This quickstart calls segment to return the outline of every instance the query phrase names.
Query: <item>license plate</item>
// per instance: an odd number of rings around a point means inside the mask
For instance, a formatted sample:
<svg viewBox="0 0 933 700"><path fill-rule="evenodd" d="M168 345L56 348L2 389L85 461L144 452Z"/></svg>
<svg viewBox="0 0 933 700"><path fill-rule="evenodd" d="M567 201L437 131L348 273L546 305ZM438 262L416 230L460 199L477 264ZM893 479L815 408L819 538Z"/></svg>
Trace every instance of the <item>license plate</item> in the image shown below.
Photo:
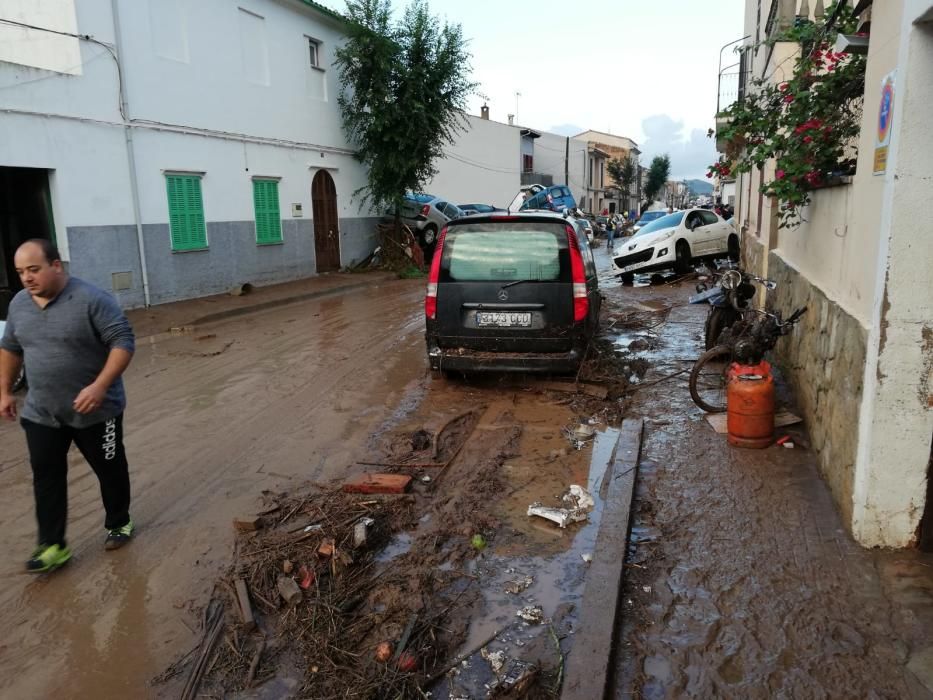
<svg viewBox="0 0 933 700"><path fill-rule="evenodd" d="M642 263L638 263L631 265L627 266L620 269L620 272L625 273L639 268L645 265Z"/></svg>
<svg viewBox="0 0 933 700"><path fill-rule="evenodd" d="M484 327L531 327L531 312L476 312L476 319L477 326Z"/></svg>

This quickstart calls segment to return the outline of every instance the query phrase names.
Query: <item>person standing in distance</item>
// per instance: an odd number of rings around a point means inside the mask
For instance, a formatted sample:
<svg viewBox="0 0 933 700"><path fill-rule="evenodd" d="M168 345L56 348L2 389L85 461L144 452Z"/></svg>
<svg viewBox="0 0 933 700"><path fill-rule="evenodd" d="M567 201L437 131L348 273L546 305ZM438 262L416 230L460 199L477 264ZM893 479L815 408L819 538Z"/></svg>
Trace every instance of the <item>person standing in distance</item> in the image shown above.
<svg viewBox="0 0 933 700"><path fill-rule="evenodd" d="M66 273L57 248L49 240L35 239L23 243L14 254L14 266L25 288L11 300L5 331L0 343L0 417L13 421L17 416L17 403L10 389L24 360L26 364L28 391L20 417L31 459L39 544L26 564L27 571L39 573L55 570L72 557L65 539L67 512L67 454L73 442L98 476L105 512L106 550L119 548L132 538L134 526L129 514L130 482L123 442L122 420L126 399L121 376L130 363L135 349L134 333L121 309L111 295Z"/></svg>

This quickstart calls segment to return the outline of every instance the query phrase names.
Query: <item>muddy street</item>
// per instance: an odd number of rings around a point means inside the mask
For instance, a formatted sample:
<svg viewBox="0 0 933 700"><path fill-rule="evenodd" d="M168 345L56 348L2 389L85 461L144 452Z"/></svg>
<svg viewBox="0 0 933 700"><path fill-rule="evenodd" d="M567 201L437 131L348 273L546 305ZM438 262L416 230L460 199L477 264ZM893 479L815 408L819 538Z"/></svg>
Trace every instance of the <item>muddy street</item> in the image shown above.
<svg viewBox="0 0 933 700"><path fill-rule="evenodd" d="M4 563L3 624L8 633L0 649L0 695L11 697L178 697L185 674L166 673L198 643L205 613L236 552L232 519L258 511L268 494L296 494L303 503L310 484L331 484L368 468L358 462L398 460L469 408L476 419L436 448L452 463L447 471L416 470L413 515L399 518L392 538L373 563L419 585L412 589L387 583L373 593L371 616L386 623L371 634L399 634L385 609L437 592L458 601L448 620L451 638L435 644L438 663L469 650L462 665L438 682L435 697L480 697L495 676L485 654L505 662L522 655L549 666L541 681L554 692L571 634L600 518L602 477L616 440L619 400L572 393L529 378L432 379L426 368L423 340L423 282L377 279L372 283L226 320L207 302L192 303L195 313L209 322L193 324L169 309L155 320L140 314L138 351L128 374L127 444L134 494L132 514L140 530L132 545L117 552L103 552L102 512L95 478L75 451L71 457L68 536L75 560L53 575L31 579L19 572L35 536L30 471L19 426L2 424L3 532L0 543ZM530 503L559 508L570 484L578 484L593 494L590 516L566 529L526 514ZM282 670L271 644L257 675L267 680L269 697L301 689L301 675ZM541 619L528 623L516 614L528 606L541 610ZM220 305L238 306L241 299L220 300Z"/></svg>
<svg viewBox="0 0 933 700"><path fill-rule="evenodd" d="M146 697L150 680L193 643L198 617L191 613L206 603L218 568L228 562L232 545L231 518L251 510L263 489L284 488L296 481L333 478L366 451L367 441L425 389L420 281L392 281L208 325L178 336L166 333L139 338L137 354L127 376L126 442L134 494L132 513L140 532L131 546L114 553L103 551L103 515L96 478L75 452L69 476L69 542L76 557L67 567L48 578L30 579L20 571L36 537L30 474L21 427L4 421L0 430L3 588L0 598L4 639L0 648L0 695L7 697Z"/></svg>
<svg viewBox="0 0 933 700"><path fill-rule="evenodd" d="M712 429L688 395L687 376L674 374L700 353L706 307L685 305L694 281L672 285L638 286L609 291L611 302L620 313L652 303L664 309L653 322L625 331L624 344L650 363L644 386L626 406L626 414L645 417L645 429L621 605L622 626L614 687L616 697L669 698L857 698L931 698L919 678L925 674L933 584L933 559L912 552L878 553L858 547L844 529L801 425L782 429L796 442L796 450L775 445L759 451L733 448ZM793 397L784 392L778 401L793 410Z"/></svg>
<svg viewBox="0 0 933 700"><path fill-rule="evenodd" d="M606 476L623 416L645 419L626 563L611 687L615 697L930 697L914 674L931 642L933 562L905 553L883 555L861 549L846 535L799 426L790 429L798 449L735 450L713 431L688 395L686 373L700 350L705 307L685 305L693 283L640 279L631 287L610 279L605 248L596 248L605 298L602 327L582 376L604 391L577 394L548 379L519 376L431 378L423 350L422 281L363 276L342 287L324 279L321 294L227 319L223 309L248 303L238 299L197 302L194 325L183 315L139 316L140 343L128 376L127 442L139 535L128 548L105 553L97 481L76 453L71 457L69 536L75 560L52 576L30 578L19 572L35 537L31 477L20 427L0 424L3 574L0 697L179 697L214 601L224 601L232 576L243 575L252 588L266 647L259 664L248 669L255 642L237 632L235 614L201 690L241 689L256 679L255 697L344 696L324 679L346 677L346 664L405 634L406 620L419 622L414 633L434 698L481 698L513 668L534 665L534 697L556 697L570 656L607 490ZM312 604L290 617L275 605L275 577L285 557L303 563L293 541L311 542L304 533L330 501L347 523L368 512L381 518L372 550L338 562L367 574L353 603L354 637L333 637L323 655L317 651ZM394 504L332 496L349 476L379 470L412 476L412 491ZM530 504L560 508L572 483L594 499L583 521L563 528L527 513ZM267 534L233 532L233 518L269 511Z"/></svg>

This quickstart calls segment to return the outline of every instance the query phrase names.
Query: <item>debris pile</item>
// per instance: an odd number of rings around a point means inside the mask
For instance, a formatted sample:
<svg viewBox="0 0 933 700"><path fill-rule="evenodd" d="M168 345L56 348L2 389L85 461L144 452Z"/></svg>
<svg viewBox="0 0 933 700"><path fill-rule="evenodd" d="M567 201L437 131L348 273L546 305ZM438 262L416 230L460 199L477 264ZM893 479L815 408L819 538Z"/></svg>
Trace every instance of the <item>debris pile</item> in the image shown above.
<svg viewBox="0 0 933 700"><path fill-rule="evenodd" d="M418 582L425 596L405 596L405 580L411 573L375 557L393 534L411 525L415 497L409 495L386 497L363 496L336 490L317 490L301 497L281 496L257 518L237 518L237 552L234 563L219 585L218 594L209 606L202 643L157 680L163 681L186 670L188 698L200 692L232 693L259 685L283 672L282 668L294 668L300 696L322 698L367 697L388 691L392 697L417 697L418 671L434 668L455 640L440 626L454 602L428 582Z"/></svg>

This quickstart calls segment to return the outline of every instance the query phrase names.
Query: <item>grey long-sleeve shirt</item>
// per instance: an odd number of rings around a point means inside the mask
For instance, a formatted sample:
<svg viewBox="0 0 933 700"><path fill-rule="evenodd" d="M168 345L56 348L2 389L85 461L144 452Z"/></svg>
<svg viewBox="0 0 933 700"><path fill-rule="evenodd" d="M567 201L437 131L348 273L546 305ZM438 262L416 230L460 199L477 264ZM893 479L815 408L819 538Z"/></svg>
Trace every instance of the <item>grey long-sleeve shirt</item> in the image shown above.
<svg viewBox="0 0 933 700"><path fill-rule="evenodd" d="M77 278L71 277L60 294L43 309L38 306L25 289L20 291L10 303L6 327L0 345L5 350L23 356L25 362L28 393L21 414L23 419L51 427L68 426L82 428L101 423L123 412L127 401L122 379L117 379L110 387L100 408L89 414L77 414L72 403L80 391L95 380L103 368L112 348L122 348L132 353L135 349L134 335L129 323L115 299L105 292Z"/></svg>

